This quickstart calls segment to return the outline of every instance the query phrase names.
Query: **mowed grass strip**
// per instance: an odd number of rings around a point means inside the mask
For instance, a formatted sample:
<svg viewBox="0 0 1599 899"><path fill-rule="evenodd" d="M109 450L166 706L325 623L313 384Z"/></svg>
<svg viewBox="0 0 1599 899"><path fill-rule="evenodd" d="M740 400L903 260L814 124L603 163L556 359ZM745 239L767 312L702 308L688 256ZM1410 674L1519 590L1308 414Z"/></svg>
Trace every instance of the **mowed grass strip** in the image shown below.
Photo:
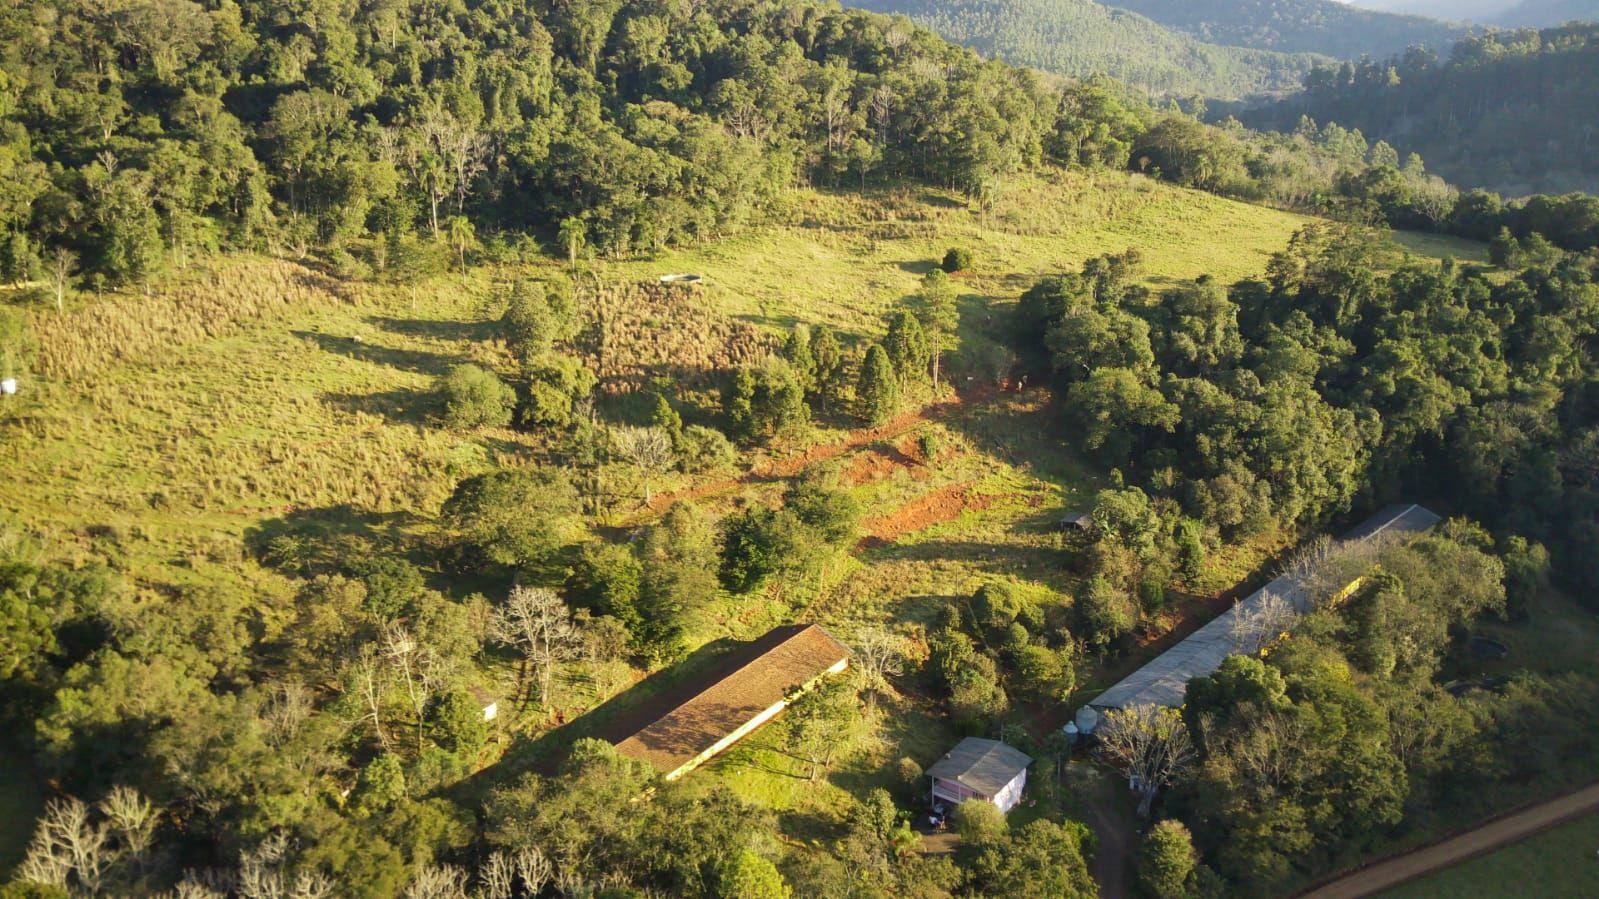
<svg viewBox="0 0 1599 899"><path fill-rule="evenodd" d="M1454 899L1495 899L1506 896L1537 897L1541 899L1589 899L1599 895L1599 813L1562 825L1500 850L1406 884L1382 894L1383 899L1434 899L1439 896Z"/></svg>

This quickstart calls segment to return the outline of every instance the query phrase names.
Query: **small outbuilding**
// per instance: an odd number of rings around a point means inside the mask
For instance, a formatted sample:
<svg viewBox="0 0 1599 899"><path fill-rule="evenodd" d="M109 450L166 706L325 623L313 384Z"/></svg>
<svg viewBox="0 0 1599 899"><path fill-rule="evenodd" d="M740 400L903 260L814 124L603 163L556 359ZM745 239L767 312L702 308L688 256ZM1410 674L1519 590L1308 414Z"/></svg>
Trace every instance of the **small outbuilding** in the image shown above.
<svg viewBox="0 0 1599 899"><path fill-rule="evenodd" d="M931 778L931 795L934 805L945 804L955 805L970 799L979 799L993 803L1003 812L1009 812L1020 800L1025 786L1027 770L1033 759L1017 749L999 741L977 738L966 738L925 772Z"/></svg>
<svg viewBox="0 0 1599 899"><path fill-rule="evenodd" d="M810 623L777 627L759 639L732 651L720 664L657 698L638 720L616 722L605 736L621 754L654 765L667 781L681 777L740 740L783 711L793 699L817 685L822 678L842 672L848 667L849 651L821 627Z"/></svg>
<svg viewBox="0 0 1599 899"><path fill-rule="evenodd" d="M491 692L479 686L474 686L469 689L470 694L481 709L484 722L493 721L497 717L498 709L497 700Z"/></svg>
<svg viewBox="0 0 1599 899"><path fill-rule="evenodd" d="M1093 529L1093 520L1091 514L1086 512L1075 511L1067 514L1059 520L1059 529L1065 532L1083 532Z"/></svg>

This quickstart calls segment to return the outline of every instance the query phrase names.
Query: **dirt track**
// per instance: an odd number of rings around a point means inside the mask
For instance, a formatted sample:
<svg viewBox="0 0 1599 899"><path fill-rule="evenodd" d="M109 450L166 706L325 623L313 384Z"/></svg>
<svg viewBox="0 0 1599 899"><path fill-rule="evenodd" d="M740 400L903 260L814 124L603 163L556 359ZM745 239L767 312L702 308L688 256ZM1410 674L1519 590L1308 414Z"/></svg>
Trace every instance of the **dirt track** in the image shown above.
<svg viewBox="0 0 1599 899"><path fill-rule="evenodd" d="M1585 814L1599 811L1599 783L1550 801L1503 816L1455 837L1361 869L1301 895L1302 899L1355 899L1376 894L1405 882L1484 854Z"/></svg>

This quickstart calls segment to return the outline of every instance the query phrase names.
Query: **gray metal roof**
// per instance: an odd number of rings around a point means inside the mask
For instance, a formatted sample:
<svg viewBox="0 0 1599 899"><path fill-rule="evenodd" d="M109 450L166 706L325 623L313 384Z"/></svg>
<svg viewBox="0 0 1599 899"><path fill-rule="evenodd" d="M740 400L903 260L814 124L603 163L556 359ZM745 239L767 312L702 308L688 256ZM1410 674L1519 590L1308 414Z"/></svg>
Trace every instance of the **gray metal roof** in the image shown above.
<svg viewBox="0 0 1599 899"><path fill-rule="evenodd" d="M926 775L938 779L957 782L985 796L995 796L1033 761L1025 753L999 741L977 738L966 738L926 771Z"/></svg>
<svg viewBox="0 0 1599 899"><path fill-rule="evenodd" d="M1213 673L1228 655L1249 651L1241 643L1234 626L1235 620L1256 610L1269 592L1285 600L1297 615L1308 613L1310 601L1298 579L1285 575L1277 578L1241 601L1150 662L1089 702L1092 707L1104 709L1150 704L1173 707L1182 705L1189 679ZM1345 542L1362 541L1387 533L1421 534L1442 520L1438 515L1416 504L1397 504L1386 507L1356 527L1342 538Z"/></svg>

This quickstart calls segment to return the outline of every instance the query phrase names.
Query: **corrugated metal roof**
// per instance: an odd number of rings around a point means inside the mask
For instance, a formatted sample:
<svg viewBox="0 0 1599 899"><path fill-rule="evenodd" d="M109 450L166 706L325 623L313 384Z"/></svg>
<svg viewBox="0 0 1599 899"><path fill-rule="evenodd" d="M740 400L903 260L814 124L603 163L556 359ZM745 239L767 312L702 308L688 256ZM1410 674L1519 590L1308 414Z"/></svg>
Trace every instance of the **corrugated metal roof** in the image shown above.
<svg viewBox="0 0 1599 899"><path fill-rule="evenodd" d="M1309 601L1302 584L1285 574L1275 579L1088 703L1097 709L1124 708L1145 704L1175 707L1183 704L1188 680L1214 672L1228 655L1249 651L1236 631L1235 622L1239 617L1257 611L1268 592L1286 600L1297 616L1309 611ZM1434 513L1416 504L1397 504L1386 507L1356 527L1342 538L1344 542L1364 541L1386 533L1422 533L1442 520Z"/></svg>
<svg viewBox="0 0 1599 899"><path fill-rule="evenodd" d="M664 772L671 772L688 763L780 701L793 689L806 685L848 657L848 650L822 628L813 624L780 626L737 652L733 657L690 684L684 685L676 695L684 697L644 726L611 740L619 752L653 765Z"/></svg>
<svg viewBox="0 0 1599 899"><path fill-rule="evenodd" d="M1032 758L1005 743L981 738L966 738L925 772L929 777L957 782L983 795L991 797L996 795L1032 763Z"/></svg>

